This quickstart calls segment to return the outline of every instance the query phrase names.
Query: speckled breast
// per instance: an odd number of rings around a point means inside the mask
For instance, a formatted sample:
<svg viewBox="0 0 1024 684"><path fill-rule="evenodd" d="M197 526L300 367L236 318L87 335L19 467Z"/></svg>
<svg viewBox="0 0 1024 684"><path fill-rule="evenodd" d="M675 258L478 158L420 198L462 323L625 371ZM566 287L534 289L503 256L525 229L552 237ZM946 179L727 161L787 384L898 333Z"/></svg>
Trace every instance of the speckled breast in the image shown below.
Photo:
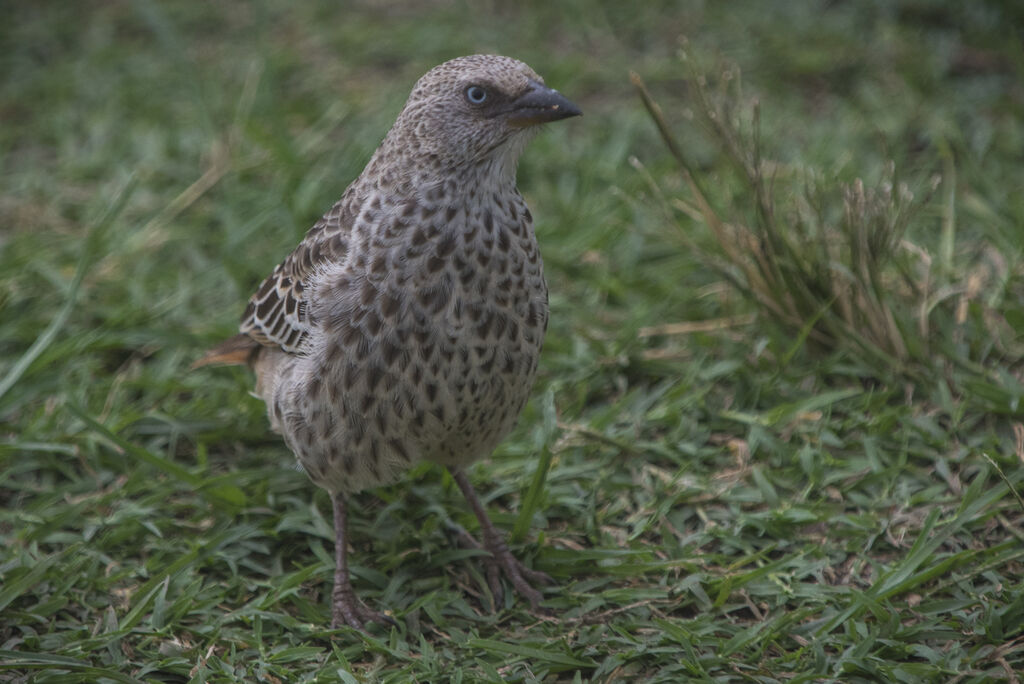
<svg viewBox="0 0 1024 684"><path fill-rule="evenodd" d="M328 332L296 370L307 375L308 399L292 397L304 419L316 425L313 438L288 441L315 482L331 490L351 491L393 480L413 461L427 459L447 465L463 464L487 455L512 428L530 393L548 318L547 292L530 215L518 193L504 199L494 197L474 208L411 204L391 210L376 232L355 246L347 262L323 273L318 284L319 320ZM314 406L331 407L331 415L315 414Z"/></svg>

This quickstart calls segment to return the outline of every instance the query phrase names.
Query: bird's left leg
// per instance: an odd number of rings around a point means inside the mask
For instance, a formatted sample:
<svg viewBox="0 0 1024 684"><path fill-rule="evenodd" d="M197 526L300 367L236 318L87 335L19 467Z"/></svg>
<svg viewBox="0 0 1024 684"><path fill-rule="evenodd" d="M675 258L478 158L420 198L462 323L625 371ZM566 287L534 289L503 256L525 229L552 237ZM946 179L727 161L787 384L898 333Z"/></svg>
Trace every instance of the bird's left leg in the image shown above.
<svg viewBox="0 0 1024 684"><path fill-rule="evenodd" d="M546 573L528 568L513 556L503 538L494 526L471 484L465 471L457 468L448 468L480 523L483 543L483 548L490 552L493 558L484 560L488 565L488 583L496 602L500 602L503 593L498 578L498 573L492 568L495 564L511 582L517 591L528 600L532 609L537 611L544 596L529 583L553 584L554 580ZM474 546L480 546L467 534Z"/></svg>
<svg viewBox="0 0 1024 684"><path fill-rule="evenodd" d="M383 613L370 609L356 596L350 580L348 567L347 532L347 498L341 493L331 493L333 509L336 540L335 541L335 558L336 562L332 600L332 630L345 625L365 631L365 623L370 622L386 623L392 625L397 625L394 619Z"/></svg>

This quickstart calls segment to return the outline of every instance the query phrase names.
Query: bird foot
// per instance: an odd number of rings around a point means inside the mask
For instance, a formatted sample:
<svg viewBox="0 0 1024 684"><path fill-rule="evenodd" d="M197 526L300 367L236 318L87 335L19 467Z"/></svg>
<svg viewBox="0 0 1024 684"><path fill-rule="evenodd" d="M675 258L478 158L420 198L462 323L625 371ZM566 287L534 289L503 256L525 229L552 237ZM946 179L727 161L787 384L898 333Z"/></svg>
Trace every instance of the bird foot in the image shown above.
<svg viewBox="0 0 1024 684"><path fill-rule="evenodd" d="M504 594L500 578L502 573L511 582L516 591L528 601L533 612L546 613L540 606L544 596L532 584L554 585L556 581L546 573L527 567L513 555L500 537L488 544L487 536L483 545L463 528L457 527L457 534L459 541L468 548L488 551L490 555L481 556L489 588L493 597L496 607L501 604Z"/></svg>
<svg viewBox="0 0 1024 684"><path fill-rule="evenodd" d="M331 629L337 629L343 626L347 626L366 632L366 623L374 622L394 626L398 626L396 621L387 614L371 609L356 597L350 586L346 588L336 586L333 595Z"/></svg>

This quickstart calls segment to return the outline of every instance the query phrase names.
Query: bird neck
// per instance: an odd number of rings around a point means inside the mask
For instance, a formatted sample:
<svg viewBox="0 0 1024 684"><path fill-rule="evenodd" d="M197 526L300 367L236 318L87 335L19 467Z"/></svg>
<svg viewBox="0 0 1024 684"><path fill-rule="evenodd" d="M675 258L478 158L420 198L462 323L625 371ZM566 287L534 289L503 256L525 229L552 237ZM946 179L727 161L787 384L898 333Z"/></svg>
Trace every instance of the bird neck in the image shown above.
<svg viewBox="0 0 1024 684"><path fill-rule="evenodd" d="M504 195L516 193L516 174L519 156L528 140L528 136L516 136L493 149L481 154L477 159L455 161L435 152L407 144L407 139L394 140L385 139L365 169L360 180L368 186L396 200L400 198L414 200L436 200L440 192L448 204L456 205L471 202L485 190L488 194Z"/></svg>

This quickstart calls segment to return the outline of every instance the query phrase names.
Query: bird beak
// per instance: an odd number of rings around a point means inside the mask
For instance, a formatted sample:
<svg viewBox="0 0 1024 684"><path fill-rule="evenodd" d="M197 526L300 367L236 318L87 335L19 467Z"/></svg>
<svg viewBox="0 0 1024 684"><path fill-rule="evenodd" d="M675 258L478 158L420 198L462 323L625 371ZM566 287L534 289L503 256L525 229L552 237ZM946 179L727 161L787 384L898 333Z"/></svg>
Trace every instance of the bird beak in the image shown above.
<svg viewBox="0 0 1024 684"><path fill-rule="evenodd" d="M549 88L538 82L531 80L531 86L521 95L511 101L510 106L506 113L509 124L517 129L564 119L582 114L580 109L556 90Z"/></svg>

